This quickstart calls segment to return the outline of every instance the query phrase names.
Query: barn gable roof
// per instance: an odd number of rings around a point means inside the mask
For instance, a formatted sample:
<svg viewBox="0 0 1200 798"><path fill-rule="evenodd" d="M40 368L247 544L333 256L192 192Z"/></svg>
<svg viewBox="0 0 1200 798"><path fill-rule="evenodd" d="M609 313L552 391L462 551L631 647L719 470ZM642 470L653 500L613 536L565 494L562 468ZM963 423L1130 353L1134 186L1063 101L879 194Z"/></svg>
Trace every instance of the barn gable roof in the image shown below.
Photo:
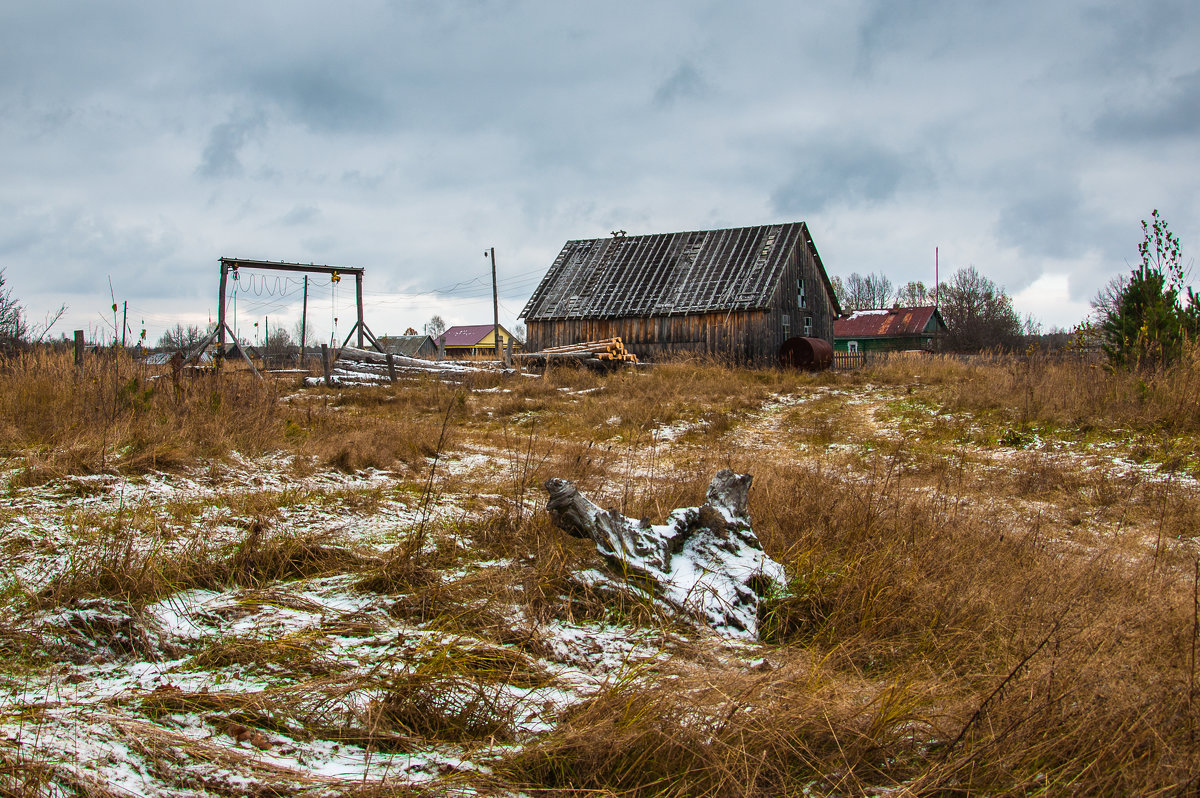
<svg viewBox="0 0 1200 798"><path fill-rule="evenodd" d="M768 307L791 252L797 247L808 247L819 267L824 288L835 313L839 312L833 291L804 222L753 227L568 241L519 316L529 321L580 318L640 317L721 311L753 310Z"/></svg>

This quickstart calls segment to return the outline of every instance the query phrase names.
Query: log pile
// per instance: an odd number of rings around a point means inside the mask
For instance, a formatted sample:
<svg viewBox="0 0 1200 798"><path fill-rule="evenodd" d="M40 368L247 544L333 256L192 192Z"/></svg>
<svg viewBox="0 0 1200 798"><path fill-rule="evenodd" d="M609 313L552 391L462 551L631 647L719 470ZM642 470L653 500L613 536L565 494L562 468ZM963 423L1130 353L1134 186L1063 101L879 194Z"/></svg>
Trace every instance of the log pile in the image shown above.
<svg viewBox="0 0 1200 798"><path fill-rule="evenodd" d="M337 351L330 373L330 385L364 385L390 383L393 377L417 373L430 373L450 381L459 381L471 374L504 372L502 363L489 361L463 361L451 360L433 361L392 354L390 369L387 354L350 347L346 347ZM323 383L322 377L310 377L305 379L305 385L315 386Z"/></svg>
<svg viewBox="0 0 1200 798"><path fill-rule="evenodd" d="M637 364L638 356L627 351L619 337L548 348L532 353L522 353L515 356L524 366L546 366L552 364L576 364L599 369L611 369L626 363Z"/></svg>

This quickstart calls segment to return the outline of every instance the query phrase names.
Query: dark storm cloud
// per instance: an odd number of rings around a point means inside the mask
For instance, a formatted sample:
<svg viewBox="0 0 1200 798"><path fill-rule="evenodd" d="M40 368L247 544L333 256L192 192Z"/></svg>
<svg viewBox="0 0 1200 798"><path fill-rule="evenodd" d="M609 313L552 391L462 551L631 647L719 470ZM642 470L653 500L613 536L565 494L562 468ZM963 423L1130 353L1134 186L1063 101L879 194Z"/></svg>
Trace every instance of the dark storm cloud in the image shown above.
<svg viewBox="0 0 1200 798"><path fill-rule="evenodd" d="M1137 96L1122 99L1121 107L1108 109L1098 119L1095 126L1097 134L1105 138L1134 141L1157 140L1200 135L1200 70L1173 79L1149 97Z"/></svg>
<svg viewBox="0 0 1200 798"><path fill-rule="evenodd" d="M240 158L240 152L253 135L263 127L264 123L261 113L245 117L236 117L213 127L209 134L208 141L201 156L201 162L197 169L197 174L206 178L238 177L243 174L244 168Z"/></svg>
<svg viewBox="0 0 1200 798"><path fill-rule="evenodd" d="M700 72L690 61L683 61L668 78L656 88L653 97L653 102L656 107L662 108L669 107L682 100L703 96L708 90L707 84Z"/></svg>
<svg viewBox="0 0 1200 798"><path fill-rule="evenodd" d="M346 132L360 133L386 131L394 121L396 109L388 100L378 75L366 74L349 64L332 62L303 63L293 63L286 69L270 69L253 76L248 83L254 96L275 104L293 120L314 130L331 133Z"/></svg>
<svg viewBox="0 0 1200 798"><path fill-rule="evenodd" d="M1028 256L1045 257L1065 257L1071 255L1080 240L1087 240L1082 194L1076 186L1042 187L1006 205L1001 211L994 232L995 237Z"/></svg>
<svg viewBox="0 0 1200 798"><path fill-rule="evenodd" d="M928 179L928 171L912 156L907 156L875 143L862 141L851 143L810 143L795 152L789 163L790 177L772 192L771 201L776 212L788 217L801 218L837 205L851 206L881 203L892 199L903 186ZM834 140L836 133L830 132L827 137Z"/></svg>
<svg viewBox="0 0 1200 798"><path fill-rule="evenodd" d="M858 67L860 71L871 71L879 58L896 51L919 47L929 52L936 52L947 47L951 40L950 27L930 24L953 14L957 4L946 0L915 0L897 3L884 0L869 0L859 31Z"/></svg>

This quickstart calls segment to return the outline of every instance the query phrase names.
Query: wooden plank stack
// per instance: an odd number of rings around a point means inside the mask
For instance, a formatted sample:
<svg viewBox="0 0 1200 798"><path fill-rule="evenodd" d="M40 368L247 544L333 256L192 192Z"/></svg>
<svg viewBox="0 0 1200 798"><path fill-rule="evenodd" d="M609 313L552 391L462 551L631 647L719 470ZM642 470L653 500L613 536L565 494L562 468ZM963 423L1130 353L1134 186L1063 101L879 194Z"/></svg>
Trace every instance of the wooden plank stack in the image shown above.
<svg viewBox="0 0 1200 798"><path fill-rule="evenodd" d="M600 340L553 347L531 353L522 353L515 356L523 365L542 366L553 364L568 364L572 363L593 368L610 369L626 363L638 363L637 355L628 352L624 347L621 338L613 337Z"/></svg>

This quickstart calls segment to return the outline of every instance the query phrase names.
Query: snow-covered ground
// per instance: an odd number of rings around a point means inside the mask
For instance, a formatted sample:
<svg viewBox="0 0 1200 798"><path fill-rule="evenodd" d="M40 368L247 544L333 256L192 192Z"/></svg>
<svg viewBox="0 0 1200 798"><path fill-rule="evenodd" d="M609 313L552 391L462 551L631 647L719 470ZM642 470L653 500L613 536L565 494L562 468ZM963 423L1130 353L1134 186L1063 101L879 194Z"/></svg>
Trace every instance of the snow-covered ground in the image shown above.
<svg viewBox="0 0 1200 798"><path fill-rule="evenodd" d="M485 542L479 519L513 510L516 501L495 491L514 471L513 455L478 437L429 462L419 478L371 469L349 474L283 454L252 458L235 455L211 466L135 476L108 474L67 476L36 487L7 486L0 510L0 591L14 610L0 624L0 794L33 782L41 794L150 795L345 794L367 785L434 785L438 794L469 794L497 761L548 730L588 697L649 668L669 669L684 650L750 670L765 661L763 647L684 624L642 625L576 608L571 592L612 589L598 557L569 573L541 573L553 565ZM718 445L759 475L808 463L857 486L904 478L915 495L943 497L952 468L968 508L1017 527L1035 518L1083 547L1088 537L1136 528L1137 518L1109 518L1099 494L1115 489L1139 503L1146 539L1153 540L1157 502L1197 502L1196 472L1135 458L1120 436L1081 442L1034 430L1008 436L989 434L981 422L912 403L899 388L814 386L779 394L735 419ZM691 468L715 446L703 420L674 420L651 429L610 464L611 478L594 494L608 499L631 480L665 479ZM290 571L253 571L255 552L287 543ZM188 566L247 559L243 575L202 580ZM519 499L525 517L539 509L545 494L533 489ZM999 498L985 496L985 488L1017 480L1021 485ZM596 434L609 437L623 421L614 415ZM528 595L536 589L549 590L549 611ZM20 465L9 461L6 483Z"/></svg>
<svg viewBox="0 0 1200 798"><path fill-rule="evenodd" d="M452 782L464 773L485 772L489 758L552 726L558 713L614 680L662 657L672 638L665 632L569 618L530 619L515 602L492 602L490 610L534 642L524 647L490 641L468 629L396 608L421 598L422 589L392 594L362 588L361 568L382 561L420 526L463 515L459 505L480 497L441 494L427 503L387 472L343 473L327 469L296 476L291 458L279 455L255 459L236 457L217 468L133 477L110 475L71 477L34 488L10 488L0 524L0 589L35 597L26 616L0 621L9 662L0 672L0 757L53 784L47 795L93 783L116 795L238 794L279 787L317 793L370 783ZM113 546L128 545L128 567L153 567L157 557L186 557L200 545L231 556L252 536L313 539L354 552L361 572L276 580L268 584L182 589L147 603L115 597L67 596L55 607L46 596L66 579L113 555ZM431 690L419 696L481 724L489 712L503 733L477 739L433 743L404 731L399 721L371 730L386 707L407 689ZM469 556L434 570L432 585L487 577L488 570L515 567L509 560L474 560ZM462 665L443 669L450 652L474 652L485 661L497 651L523 678L507 678ZM493 466L485 455L468 452L440 463L447 475ZM433 560L438 548L469 552L470 541L433 539L421 551Z"/></svg>

